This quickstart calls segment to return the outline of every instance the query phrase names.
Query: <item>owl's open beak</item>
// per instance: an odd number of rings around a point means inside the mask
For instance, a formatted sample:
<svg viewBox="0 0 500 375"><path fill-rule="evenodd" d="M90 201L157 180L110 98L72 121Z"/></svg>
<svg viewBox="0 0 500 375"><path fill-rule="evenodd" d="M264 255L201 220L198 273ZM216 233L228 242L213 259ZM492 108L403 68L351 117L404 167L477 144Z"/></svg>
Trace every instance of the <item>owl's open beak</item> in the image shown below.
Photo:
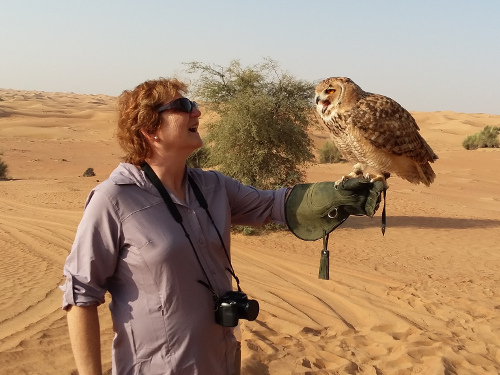
<svg viewBox="0 0 500 375"><path fill-rule="evenodd" d="M323 113L325 113L331 103L329 102L331 101L326 100L322 102L322 107L323 105L322 112Z"/></svg>
<svg viewBox="0 0 500 375"><path fill-rule="evenodd" d="M326 113L325 112L330 104L331 104L331 102L327 100L322 101L319 95L317 95L315 100L317 107L319 104L322 105L322 113Z"/></svg>

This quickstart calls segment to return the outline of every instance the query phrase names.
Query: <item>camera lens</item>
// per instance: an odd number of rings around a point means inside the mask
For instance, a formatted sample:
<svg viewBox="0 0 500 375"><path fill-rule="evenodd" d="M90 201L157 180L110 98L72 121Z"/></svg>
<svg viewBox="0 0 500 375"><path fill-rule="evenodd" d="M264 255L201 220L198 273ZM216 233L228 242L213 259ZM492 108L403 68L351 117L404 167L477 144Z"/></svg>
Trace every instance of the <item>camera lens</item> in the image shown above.
<svg viewBox="0 0 500 375"><path fill-rule="evenodd" d="M239 306L238 311L239 314L241 319L245 319L251 321L255 320L257 317L259 313L259 305L258 301L254 300L247 300L244 302L240 302L241 306Z"/></svg>

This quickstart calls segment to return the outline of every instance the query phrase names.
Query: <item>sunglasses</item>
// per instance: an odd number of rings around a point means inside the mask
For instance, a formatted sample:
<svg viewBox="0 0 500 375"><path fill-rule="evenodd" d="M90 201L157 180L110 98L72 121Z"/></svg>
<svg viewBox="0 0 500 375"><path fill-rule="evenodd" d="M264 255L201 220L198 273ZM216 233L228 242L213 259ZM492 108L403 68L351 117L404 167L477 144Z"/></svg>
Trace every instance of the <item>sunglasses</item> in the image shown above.
<svg viewBox="0 0 500 375"><path fill-rule="evenodd" d="M175 110L179 110L187 113L191 113L194 109L198 109L198 106L196 102L183 97L184 98L179 98L172 101L162 106L158 109L158 113L171 109Z"/></svg>

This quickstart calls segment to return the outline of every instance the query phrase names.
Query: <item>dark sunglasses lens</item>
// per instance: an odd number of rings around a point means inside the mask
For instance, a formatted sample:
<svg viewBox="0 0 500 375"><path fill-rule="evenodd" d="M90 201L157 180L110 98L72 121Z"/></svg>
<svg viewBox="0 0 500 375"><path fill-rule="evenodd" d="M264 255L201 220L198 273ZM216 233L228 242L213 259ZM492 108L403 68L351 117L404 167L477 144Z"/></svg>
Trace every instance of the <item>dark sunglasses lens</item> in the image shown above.
<svg viewBox="0 0 500 375"><path fill-rule="evenodd" d="M183 110L182 111L190 113L192 111L192 107L191 102L189 99L185 98L180 98L179 100L178 98L179 105L179 109Z"/></svg>
<svg viewBox="0 0 500 375"><path fill-rule="evenodd" d="M159 108L158 112L162 112L169 109L180 110L184 112L191 113L194 107L196 109L198 108L197 103L186 98L179 98Z"/></svg>
<svg viewBox="0 0 500 375"><path fill-rule="evenodd" d="M182 110L186 112L191 113L193 109L198 109L198 106L196 102L194 101L190 101L189 99L185 98L181 98L177 100L179 100L181 107Z"/></svg>

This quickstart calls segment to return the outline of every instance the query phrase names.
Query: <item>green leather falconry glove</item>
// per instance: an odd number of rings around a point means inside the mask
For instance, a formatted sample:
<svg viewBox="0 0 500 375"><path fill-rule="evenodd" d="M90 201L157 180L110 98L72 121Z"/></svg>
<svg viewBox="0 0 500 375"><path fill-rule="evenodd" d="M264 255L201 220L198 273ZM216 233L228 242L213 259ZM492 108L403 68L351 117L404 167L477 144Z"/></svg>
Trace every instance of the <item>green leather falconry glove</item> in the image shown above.
<svg viewBox="0 0 500 375"><path fill-rule="evenodd" d="M288 227L297 237L303 240L313 241L323 237L324 233L328 234L344 222L350 215L367 216L372 217L378 208L384 188L382 181L371 182L363 178L351 178L338 185L333 182L323 182L307 184L297 184L290 193L285 204L285 214Z"/></svg>

